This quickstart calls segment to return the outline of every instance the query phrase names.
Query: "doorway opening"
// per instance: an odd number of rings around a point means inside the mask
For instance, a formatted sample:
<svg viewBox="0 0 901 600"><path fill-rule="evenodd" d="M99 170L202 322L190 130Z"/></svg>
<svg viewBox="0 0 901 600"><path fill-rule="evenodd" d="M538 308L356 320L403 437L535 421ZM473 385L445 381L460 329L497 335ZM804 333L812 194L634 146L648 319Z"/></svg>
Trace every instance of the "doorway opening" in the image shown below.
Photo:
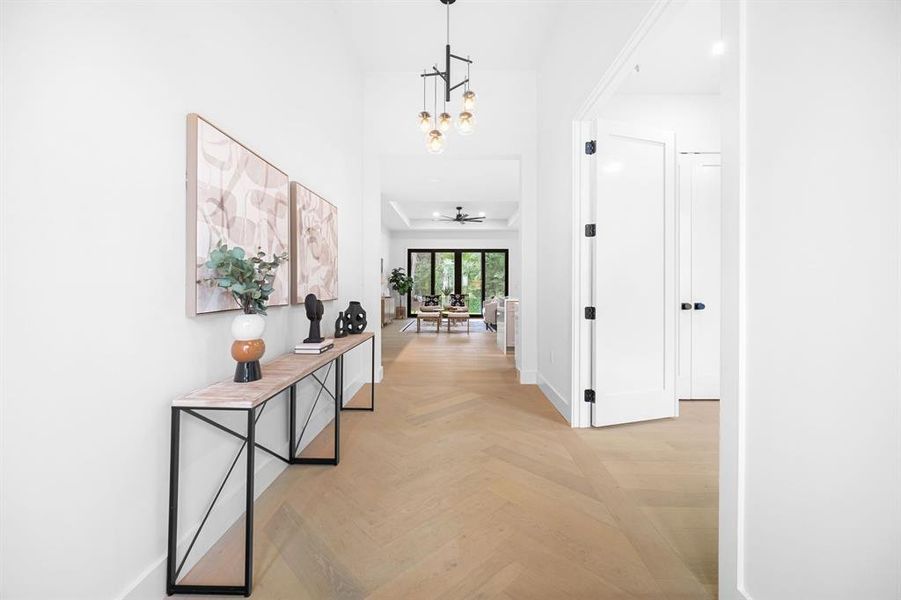
<svg viewBox="0 0 901 600"><path fill-rule="evenodd" d="M579 377L574 377L574 397L593 396L573 411L574 426L601 426L679 416L680 401L719 399L721 289L720 65L722 53L720 3L697 0L661 3L660 9L584 109L574 128L580 151L575 166L578 230L574 251L579 269L578 317L573 323ZM582 319L582 307L593 307L593 319ZM593 236L583 235L584 224L593 224Z"/></svg>
<svg viewBox="0 0 901 600"><path fill-rule="evenodd" d="M574 125L574 233L573 252L577 287L573 312L574 368L572 426L596 428L597 444L618 444L625 437L648 445L631 450L625 463L605 464L625 486L639 485L649 496L638 501L642 514L649 516L687 570L715 596L719 578L719 499L703 495L720 486L721 319L730 312L723 308L721 133L723 51L720 1L678 0L658 3L577 116ZM692 514L692 530L684 529L684 515Z"/></svg>

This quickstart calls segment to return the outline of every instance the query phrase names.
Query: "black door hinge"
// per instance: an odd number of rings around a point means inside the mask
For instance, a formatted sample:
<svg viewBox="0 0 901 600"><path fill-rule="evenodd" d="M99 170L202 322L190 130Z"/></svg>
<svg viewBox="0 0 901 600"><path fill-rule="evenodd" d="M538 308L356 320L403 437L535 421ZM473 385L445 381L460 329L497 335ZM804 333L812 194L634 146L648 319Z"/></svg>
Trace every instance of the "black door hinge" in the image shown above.
<svg viewBox="0 0 901 600"><path fill-rule="evenodd" d="M585 224L585 237L595 237L596 235L596 225L593 223L589 224Z"/></svg>
<svg viewBox="0 0 901 600"><path fill-rule="evenodd" d="M585 155L592 155L596 153L596 140L590 140L585 143Z"/></svg>
<svg viewBox="0 0 901 600"><path fill-rule="evenodd" d="M595 403L595 391L590 389L586 389L585 391L584 389L584 401L588 403Z"/></svg>
<svg viewBox="0 0 901 600"><path fill-rule="evenodd" d="M594 320L596 315L595 307L593 306L586 306L584 310L585 312L585 319L590 320Z"/></svg>

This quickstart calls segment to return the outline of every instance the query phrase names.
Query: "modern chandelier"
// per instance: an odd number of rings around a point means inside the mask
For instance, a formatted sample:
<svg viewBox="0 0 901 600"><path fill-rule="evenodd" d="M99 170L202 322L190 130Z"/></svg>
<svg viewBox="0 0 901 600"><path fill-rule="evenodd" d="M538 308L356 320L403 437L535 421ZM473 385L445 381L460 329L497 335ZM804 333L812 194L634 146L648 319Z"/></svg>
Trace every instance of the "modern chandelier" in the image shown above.
<svg viewBox="0 0 901 600"><path fill-rule="evenodd" d="M421 76L423 84L423 107L418 119L420 130L426 133L426 146L429 153L438 154L443 153L446 143L446 134L450 129L453 118L447 111L447 103L451 101L451 92L463 85L462 108L455 123L457 131L462 135L470 135L475 127L475 117L473 113L476 95L469 87L470 81L469 69L472 62L469 57L464 58L452 53L449 38L449 8L457 0L438 0L446 6L446 39L444 71L440 71L436 65L432 65L432 71L424 70ZM452 59L466 63L466 78L456 84L452 84ZM427 98L427 78L433 78L433 112L429 113L426 106ZM442 80L444 89L443 98L443 111L438 115L437 104L437 97L439 78Z"/></svg>

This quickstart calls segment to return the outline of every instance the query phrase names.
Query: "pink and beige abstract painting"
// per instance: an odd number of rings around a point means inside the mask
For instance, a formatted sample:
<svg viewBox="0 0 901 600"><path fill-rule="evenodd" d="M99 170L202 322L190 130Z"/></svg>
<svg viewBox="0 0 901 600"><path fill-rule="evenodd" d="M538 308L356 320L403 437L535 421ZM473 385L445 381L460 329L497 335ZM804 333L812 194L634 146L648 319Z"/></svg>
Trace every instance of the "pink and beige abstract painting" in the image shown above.
<svg viewBox="0 0 901 600"><path fill-rule="evenodd" d="M209 273L205 265L211 251L220 240L230 247L239 246L249 255L261 248L268 255L285 253L290 246L289 176L284 173L198 115L191 113L188 117L188 167L187 171L188 213L187 233L188 253L187 278L187 306L189 315L237 309L237 305L229 293L197 283ZM287 305L289 301L290 262L279 266L269 306Z"/></svg>
<svg viewBox="0 0 901 600"><path fill-rule="evenodd" d="M338 298L337 281L337 207L328 202L315 193L297 182L292 182L291 187L292 209L292 244L293 302L302 303L307 294L315 294L319 300L333 300Z"/></svg>

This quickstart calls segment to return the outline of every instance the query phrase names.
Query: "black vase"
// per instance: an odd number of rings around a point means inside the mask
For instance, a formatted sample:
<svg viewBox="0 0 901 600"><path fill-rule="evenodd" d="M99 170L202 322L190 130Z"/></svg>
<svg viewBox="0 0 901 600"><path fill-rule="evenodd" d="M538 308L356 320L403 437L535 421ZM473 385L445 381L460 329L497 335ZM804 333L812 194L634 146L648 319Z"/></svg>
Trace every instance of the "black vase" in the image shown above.
<svg viewBox="0 0 901 600"><path fill-rule="evenodd" d="M345 324L344 330L350 334L361 334L364 330L367 324L366 316L366 312L358 301L351 301L348 307L344 312Z"/></svg>
<svg viewBox="0 0 901 600"><path fill-rule="evenodd" d="M335 327L334 338L344 338L347 334L346 329L346 320L343 312L339 310L338 316L335 322Z"/></svg>

